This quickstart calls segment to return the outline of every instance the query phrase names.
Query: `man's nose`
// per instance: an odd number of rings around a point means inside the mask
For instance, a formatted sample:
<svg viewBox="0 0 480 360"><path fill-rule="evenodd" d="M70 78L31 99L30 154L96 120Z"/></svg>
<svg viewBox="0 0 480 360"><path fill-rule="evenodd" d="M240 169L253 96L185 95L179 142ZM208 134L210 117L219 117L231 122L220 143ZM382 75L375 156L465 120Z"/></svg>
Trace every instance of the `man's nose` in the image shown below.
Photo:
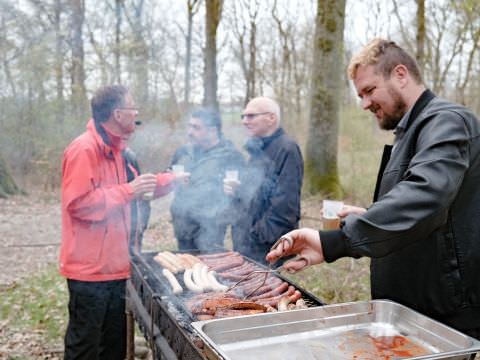
<svg viewBox="0 0 480 360"><path fill-rule="evenodd" d="M364 110L368 110L372 104L370 97L366 96L363 96L361 100L361 105Z"/></svg>

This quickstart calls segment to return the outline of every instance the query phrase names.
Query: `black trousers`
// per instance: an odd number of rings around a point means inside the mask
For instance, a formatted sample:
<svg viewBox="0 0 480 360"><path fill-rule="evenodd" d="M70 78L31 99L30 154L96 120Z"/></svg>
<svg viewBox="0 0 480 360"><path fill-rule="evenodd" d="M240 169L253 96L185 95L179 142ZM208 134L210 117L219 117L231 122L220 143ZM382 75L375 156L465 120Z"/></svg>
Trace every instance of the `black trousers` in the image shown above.
<svg viewBox="0 0 480 360"><path fill-rule="evenodd" d="M87 282L67 279L70 298L68 306L69 314L69 321L65 337L65 352L64 359L77 359L94 360L99 359L124 360L126 355L126 325L125 302L125 290L126 280L121 280L98 282Z"/></svg>

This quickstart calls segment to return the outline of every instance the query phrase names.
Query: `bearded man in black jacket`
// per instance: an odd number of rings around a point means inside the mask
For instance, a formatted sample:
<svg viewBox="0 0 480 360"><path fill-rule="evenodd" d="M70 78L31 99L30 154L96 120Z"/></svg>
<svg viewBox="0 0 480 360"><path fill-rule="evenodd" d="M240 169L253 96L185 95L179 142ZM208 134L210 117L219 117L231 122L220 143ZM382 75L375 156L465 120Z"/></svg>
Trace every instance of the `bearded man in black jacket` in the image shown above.
<svg viewBox="0 0 480 360"><path fill-rule="evenodd" d="M342 229L334 231L318 231L311 229L300 229L287 234L290 240L283 242L266 256L270 262L286 255L301 254L307 260L290 262L283 266L295 272L307 265L318 264L324 261L331 262L342 257L371 257L371 290L373 299L390 299L414 309L476 338L480 339L480 229L478 215L480 211L480 123L474 114L465 107L440 99L425 87L415 60L394 42L376 38L351 60L349 70L363 108L372 112L375 116L380 128L395 131L394 146L386 145L380 169L373 204L367 209L347 205L338 215L343 218Z"/></svg>
<svg viewBox="0 0 480 360"><path fill-rule="evenodd" d="M240 117L249 137L245 147L250 156L245 170L241 173L239 182L224 181L224 189L226 193L233 197L237 211L238 219L232 228L233 242L234 249L256 261L265 263L265 256L270 248L279 236L288 231L297 228L300 217L300 200L303 177L303 160L299 146L280 126L280 109L278 104L272 99L265 97L256 97L249 102Z"/></svg>

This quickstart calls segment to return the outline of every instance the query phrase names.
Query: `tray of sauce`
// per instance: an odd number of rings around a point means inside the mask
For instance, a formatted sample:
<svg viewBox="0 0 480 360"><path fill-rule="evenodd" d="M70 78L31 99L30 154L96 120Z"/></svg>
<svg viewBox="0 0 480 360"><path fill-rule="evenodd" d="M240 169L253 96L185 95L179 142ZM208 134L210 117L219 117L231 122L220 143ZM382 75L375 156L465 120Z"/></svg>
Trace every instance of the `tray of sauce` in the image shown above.
<svg viewBox="0 0 480 360"><path fill-rule="evenodd" d="M449 327L395 302L383 300L345 303L284 312L277 312L226 319L220 319L195 322L191 324L216 357L231 360L273 359L332 360L384 360L407 359L442 359L467 360L480 349L480 342Z"/></svg>

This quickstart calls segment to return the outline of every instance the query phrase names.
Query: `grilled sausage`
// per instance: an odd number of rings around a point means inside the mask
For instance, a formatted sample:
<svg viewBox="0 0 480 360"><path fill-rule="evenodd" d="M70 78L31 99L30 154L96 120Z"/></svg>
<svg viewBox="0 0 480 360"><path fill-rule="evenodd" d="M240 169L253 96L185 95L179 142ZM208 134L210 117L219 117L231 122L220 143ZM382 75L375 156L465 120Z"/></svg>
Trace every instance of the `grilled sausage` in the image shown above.
<svg viewBox="0 0 480 360"><path fill-rule="evenodd" d="M257 303L264 305L277 306L280 299L285 296L289 296L294 295L296 291L294 286L289 286L287 291L277 296L268 298L264 298L256 300ZM298 290L298 294L301 298L301 294ZM293 300L296 301L297 299Z"/></svg>
<svg viewBox="0 0 480 360"><path fill-rule="evenodd" d="M207 275L210 285L211 286L213 290L220 291L225 291L229 288L227 286L220 283L219 283L215 277L215 272L213 271L209 271Z"/></svg>
<svg viewBox="0 0 480 360"><path fill-rule="evenodd" d="M197 255L197 259L198 258L202 260L206 260L213 259L222 258L234 255L239 255L239 253L237 252L232 251L229 251L225 252L209 254L205 254Z"/></svg>
<svg viewBox="0 0 480 360"><path fill-rule="evenodd" d="M185 267L181 259L179 258L177 258L177 256L169 251L164 251L163 254L165 258L169 261L176 267L181 271L185 270Z"/></svg>
<svg viewBox="0 0 480 360"><path fill-rule="evenodd" d="M166 277L170 284L172 288L173 293L175 294L179 294L183 292L183 289L171 271L166 268L165 267L162 271L162 274Z"/></svg>
<svg viewBox="0 0 480 360"><path fill-rule="evenodd" d="M209 287L207 282L206 284L204 277L202 275L202 267L207 267L199 263L198 263L193 266L192 271L192 279L193 281L197 286L202 288L202 291L206 291Z"/></svg>
<svg viewBox="0 0 480 360"><path fill-rule="evenodd" d="M279 286L272 290L263 294L251 297L249 299L255 301L253 300L261 299L270 298L281 294L288 290L289 284L286 282L282 282Z"/></svg>
<svg viewBox="0 0 480 360"><path fill-rule="evenodd" d="M224 271L241 265L245 262L244 261L243 257L239 256L232 256L226 261L220 262L215 264L215 265L208 264L211 271L212 270L218 272Z"/></svg>
<svg viewBox="0 0 480 360"><path fill-rule="evenodd" d="M162 253L158 253L153 259L162 266L162 267L167 269L173 273L178 273L179 269L176 267L169 261L164 257Z"/></svg>
<svg viewBox="0 0 480 360"><path fill-rule="evenodd" d="M189 290L194 292L199 293L203 291L203 288L199 286L192 281L192 273L193 269L186 269L184 273L184 281L185 285Z"/></svg>

